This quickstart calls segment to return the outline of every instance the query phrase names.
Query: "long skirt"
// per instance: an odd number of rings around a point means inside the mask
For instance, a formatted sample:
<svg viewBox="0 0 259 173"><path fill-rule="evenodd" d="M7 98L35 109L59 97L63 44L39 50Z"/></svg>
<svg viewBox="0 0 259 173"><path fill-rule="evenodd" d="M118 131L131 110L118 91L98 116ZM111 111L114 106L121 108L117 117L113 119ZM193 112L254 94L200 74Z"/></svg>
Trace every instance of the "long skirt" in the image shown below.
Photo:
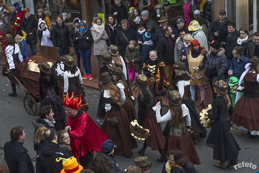
<svg viewBox="0 0 259 173"><path fill-rule="evenodd" d="M128 120L126 111L124 109L123 107L120 111L108 111L105 116L101 129L105 134L106 132L107 137L113 141L116 146L115 149L114 154L119 155L123 155L127 157L131 156L132 154L132 150L133 148L137 148L138 146L135 139L131 135L129 128L129 124L130 124ZM114 117L117 116L119 121L119 122L117 125L113 126L110 125L109 120L109 119Z"/></svg>
<svg viewBox="0 0 259 173"><path fill-rule="evenodd" d="M129 122L131 122L136 119L137 119L136 115L136 111L134 105L132 101L129 97L127 97L125 102L123 106L122 106L125 110L126 111Z"/></svg>

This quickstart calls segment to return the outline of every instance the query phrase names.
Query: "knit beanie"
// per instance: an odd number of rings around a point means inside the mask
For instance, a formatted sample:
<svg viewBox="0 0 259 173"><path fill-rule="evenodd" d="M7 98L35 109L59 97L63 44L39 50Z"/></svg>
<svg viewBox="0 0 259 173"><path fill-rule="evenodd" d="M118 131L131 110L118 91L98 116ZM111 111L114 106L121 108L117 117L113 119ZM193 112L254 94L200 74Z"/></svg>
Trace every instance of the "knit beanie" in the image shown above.
<svg viewBox="0 0 259 173"><path fill-rule="evenodd" d="M19 4L20 3L16 2L12 5L15 7L19 6Z"/></svg>
<svg viewBox="0 0 259 173"><path fill-rule="evenodd" d="M41 8L36 11L39 12L43 14L46 12Z"/></svg>
<svg viewBox="0 0 259 173"><path fill-rule="evenodd" d="M210 44L211 47L218 50L220 46L220 44L217 40L213 40Z"/></svg>
<svg viewBox="0 0 259 173"><path fill-rule="evenodd" d="M16 12L17 10L19 14L21 11L21 7L20 6L16 6L15 9Z"/></svg>
<svg viewBox="0 0 259 173"><path fill-rule="evenodd" d="M147 10L143 10L145 11L142 11L141 15L145 15L145 16L149 17L149 12Z"/></svg>
<svg viewBox="0 0 259 173"><path fill-rule="evenodd" d="M147 32L144 34L143 35L143 39L144 41L148 41L151 40L151 34Z"/></svg>

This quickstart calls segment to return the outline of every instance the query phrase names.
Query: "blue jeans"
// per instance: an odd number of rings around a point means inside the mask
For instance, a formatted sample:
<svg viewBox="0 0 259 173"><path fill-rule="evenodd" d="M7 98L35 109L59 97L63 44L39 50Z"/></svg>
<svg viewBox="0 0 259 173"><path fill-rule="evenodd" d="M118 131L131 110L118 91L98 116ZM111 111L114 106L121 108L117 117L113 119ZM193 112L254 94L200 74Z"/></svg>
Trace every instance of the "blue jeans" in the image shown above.
<svg viewBox="0 0 259 173"><path fill-rule="evenodd" d="M68 47L60 48L59 47L59 52L60 56L67 55L70 53L69 47L67 46Z"/></svg>
<svg viewBox="0 0 259 173"><path fill-rule="evenodd" d="M36 55L36 45L29 45L31 50L32 56Z"/></svg>
<svg viewBox="0 0 259 173"><path fill-rule="evenodd" d="M83 51L79 50L79 53L82 59L83 65L85 72L87 75L90 74L91 74L91 49L87 49L89 50Z"/></svg>
<svg viewBox="0 0 259 173"><path fill-rule="evenodd" d="M232 63L232 59L227 58L227 70L228 72Z"/></svg>
<svg viewBox="0 0 259 173"><path fill-rule="evenodd" d="M75 53L77 58L77 65L79 69L81 69L80 58L79 49L78 48L74 48Z"/></svg>

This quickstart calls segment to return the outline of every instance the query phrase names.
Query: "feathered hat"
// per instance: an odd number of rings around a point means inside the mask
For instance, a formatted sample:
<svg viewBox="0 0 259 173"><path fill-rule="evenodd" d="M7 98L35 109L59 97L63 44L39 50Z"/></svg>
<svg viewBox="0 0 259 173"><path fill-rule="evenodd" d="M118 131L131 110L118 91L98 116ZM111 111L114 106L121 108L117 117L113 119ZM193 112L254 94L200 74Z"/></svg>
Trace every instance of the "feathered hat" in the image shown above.
<svg viewBox="0 0 259 173"><path fill-rule="evenodd" d="M79 97L75 97L73 92L72 95L69 99L69 95L67 92L66 97L64 96L63 95L64 99L64 106L68 107L72 109L79 110L79 109L81 106L81 94Z"/></svg>

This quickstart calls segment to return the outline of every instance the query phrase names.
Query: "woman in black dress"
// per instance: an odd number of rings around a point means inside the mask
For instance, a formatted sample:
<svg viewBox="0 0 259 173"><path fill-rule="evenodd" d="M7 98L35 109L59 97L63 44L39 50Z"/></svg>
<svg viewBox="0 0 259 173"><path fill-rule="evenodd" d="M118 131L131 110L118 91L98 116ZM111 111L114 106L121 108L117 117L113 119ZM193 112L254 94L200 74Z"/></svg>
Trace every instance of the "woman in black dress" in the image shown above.
<svg viewBox="0 0 259 173"><path fill-rule="evenodd" d="M39 80L40 84L40 89L41 103L40 107L50 105L52 106L52 110L54 114L54 120L56 121L55 126L56 131L61 130L65 128L66 119L65 121L65 112L62 105L59 93L59 87L57 83L57 80L54 75L51 75L50 72L51 72L50 65L45 62L38 64L40 71L40 76Z"/></svg>
<svg viewBox="0 0 259 173"><path fill-rule="evenodd" d="M213 159L218 160L221 162L213 164L217 167L224 168L228 166L232 166L236 164L237 163L237 159L239 152L241 149L234 138L231 132L231 121L230 117L233 112L233 107L229 98L228 93L228 84L222 80L214 82L214 90L217 95L212 104L212 111L210 115L209 113L209 118L213 121L211 130L208 136L206 143L206 145L211 146L213 149ZM229 161L228 165L225 164L226 161Z"/></svg>

